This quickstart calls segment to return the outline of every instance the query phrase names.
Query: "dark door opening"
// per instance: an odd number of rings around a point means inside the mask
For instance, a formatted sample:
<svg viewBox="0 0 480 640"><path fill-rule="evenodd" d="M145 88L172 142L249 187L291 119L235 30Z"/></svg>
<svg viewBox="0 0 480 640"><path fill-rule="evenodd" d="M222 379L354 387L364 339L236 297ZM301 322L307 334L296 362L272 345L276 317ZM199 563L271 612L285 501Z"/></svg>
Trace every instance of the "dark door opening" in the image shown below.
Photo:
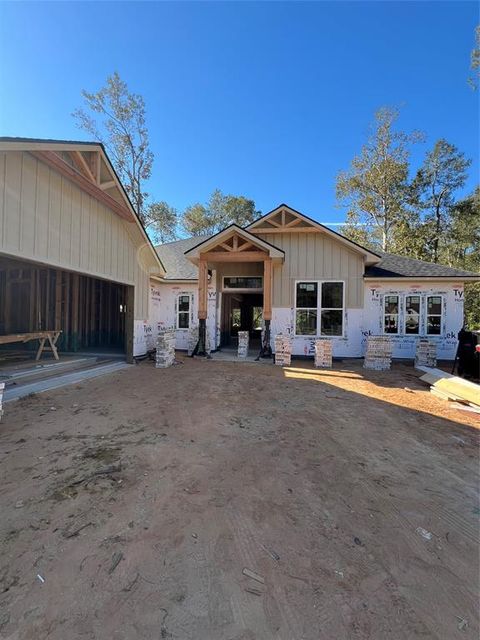
<svg viewBox="0 0 480 640"><path fill-rule="evenodd" d="M222 293L221 334L221 347L225 347L236 348L238 344L238 331L249 331L250 345L253 348L260 348L261 336L263 317L263 294L235 293Z"/></svg>

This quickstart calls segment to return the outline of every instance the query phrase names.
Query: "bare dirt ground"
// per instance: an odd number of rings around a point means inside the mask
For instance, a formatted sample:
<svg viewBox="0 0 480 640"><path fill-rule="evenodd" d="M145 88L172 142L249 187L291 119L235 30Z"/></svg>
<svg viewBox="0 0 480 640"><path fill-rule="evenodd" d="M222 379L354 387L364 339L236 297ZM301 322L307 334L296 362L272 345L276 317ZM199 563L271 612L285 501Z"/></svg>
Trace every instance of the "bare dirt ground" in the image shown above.
<svg viewBox="0 0 480 640"><path fill-rule="evenodd" d="M391 372L365 372L357 362L337 363L333 371L318 371L301 362L291 368L185 359L185 364L159 371L149 362L118 373L7 405L0 431L0 637L14 640L158 640L301 640L453 638L478 638L477 594L479 589L478 416L448 409L446 403L431 396L412 368L397 364ZM246 568L262 577L263 583L241 573Z"/></svg>

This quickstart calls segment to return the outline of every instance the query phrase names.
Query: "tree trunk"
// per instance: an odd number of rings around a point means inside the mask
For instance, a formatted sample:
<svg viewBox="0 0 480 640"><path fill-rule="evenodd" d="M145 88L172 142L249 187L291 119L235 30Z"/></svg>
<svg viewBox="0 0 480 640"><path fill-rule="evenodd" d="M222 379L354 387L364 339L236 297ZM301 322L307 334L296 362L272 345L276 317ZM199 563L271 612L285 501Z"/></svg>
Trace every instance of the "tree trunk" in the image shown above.
<svg viewBox="0 0 480 640"><path fill-rule="evenodd" d="M435 230L435 235L433 245L433 262L436 263L438 262L438 256L439 240L441 224L441 217L440 206L441 205L437 204L435 214L436 221Z"/></svg>

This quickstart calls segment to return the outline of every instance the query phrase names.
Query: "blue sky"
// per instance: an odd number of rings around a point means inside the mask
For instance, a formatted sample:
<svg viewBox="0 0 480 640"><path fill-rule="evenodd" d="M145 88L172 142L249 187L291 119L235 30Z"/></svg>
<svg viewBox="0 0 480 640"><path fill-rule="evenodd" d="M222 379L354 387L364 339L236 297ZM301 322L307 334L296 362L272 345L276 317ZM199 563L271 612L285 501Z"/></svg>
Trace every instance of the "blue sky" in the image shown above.
<svg viewBox="0 0 480 640"><path fill-rule="evenodd" d="M445 137L474 160L467 191L473 189L478 178L478 95L467 84L474 29L479 20L477 3L471 2L382 2L214 2L138 2L0 3L0 132L5 135L75 139L86 139L69 114L81 104L80 89L97 90L112 71L117 70L131 90L144 95L155 162L149 190L156 200L165 200L180 210L195 201L204 201L215 188L253 198L264 213L282 201L323 222L344 220L344 212L335 206L335 175L347 166L364 141L375 110L382 105L402 105L400 128L424 130L428 141L417 148L411 160L416 164L438 137Z"/></svg>

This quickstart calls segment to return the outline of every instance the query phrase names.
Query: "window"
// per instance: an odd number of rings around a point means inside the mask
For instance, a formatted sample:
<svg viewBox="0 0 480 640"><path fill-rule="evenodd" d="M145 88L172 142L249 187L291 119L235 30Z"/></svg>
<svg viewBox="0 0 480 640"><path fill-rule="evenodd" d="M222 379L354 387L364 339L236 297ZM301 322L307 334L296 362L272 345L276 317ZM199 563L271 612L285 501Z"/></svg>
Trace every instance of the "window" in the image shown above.
<svg viewBox="0 0 480 640"><path fill-rule="evenodd" d="M262 276L228 277L224 276L224 289L262 289Z"/></svg>
<svg viewBox="0 0 480 640"><path fill-rule="evenodd" d="M344 312L343 308L344 288L343 282L298 282L296 288L295 334L302 336L313 336L317 335L330 336L343 336L343 318Z"/></svg>
<svg viewBox="0 0 480 640"><path fill-rule="evenodd" d="M420 331L420 308L421 300L419 295L412 295L410 296L406 296L405 301L405 334L412 335L418 335Z"/></svg>
<svg viewBox="0 0 480 640"><path fill-rule="evenodd" d="M180 294L178 297L177 322L177 329L188 329L190 322L190 295L186 294Z"/></svg>
<svg viewBox="0 0 480 640"><path fill-rule="evenodd" d="M341 336L343 333L343 282L322 282L321 310L321 335L330 336Z"/></svg>
<svg viewBox="0 0 480 640"><path fill-rule="evenodd" d="M295 333L298 335L316 335L317 331L318 286L317 282L310 282L306 283L297 283L296 288L296 322Z"/></svg>
<svg viewBox="0 0 480 640"><path fill-rule="evenodd" d="M427 296L427 324L426 329L427 335L441 335L442 315L442 296Z"/></svg>
<svg viewBox="0 0 480 640"><path fill-rule="evenodd" d="M399 330L398 320L399 316L399 295L386 295L384 298L384 333L394 334L398 334Z"/></svg>

